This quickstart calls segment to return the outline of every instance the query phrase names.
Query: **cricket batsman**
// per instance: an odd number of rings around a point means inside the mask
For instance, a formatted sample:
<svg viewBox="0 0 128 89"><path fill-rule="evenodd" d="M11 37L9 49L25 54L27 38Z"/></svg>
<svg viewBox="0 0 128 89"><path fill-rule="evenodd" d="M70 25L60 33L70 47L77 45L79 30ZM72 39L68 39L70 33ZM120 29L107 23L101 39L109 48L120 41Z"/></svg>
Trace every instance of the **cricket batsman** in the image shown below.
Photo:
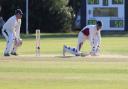
<svg viewBox="0 0 128 89"><path fill-rule="evenodd" d="M94 25L88 25L83 28L79 33L78 35L78 39L77 48L67 47L69 46L64 45L63 50L63 54L65 57L65 52L68 52L73 54L77 56L80 56L81 54L81 52L80 51L83 44L85 40L89 40L91 46L91 50L90 55L95 56L99 55L100 51L101 36L102 22L100 21L96 21L96 24Z"/></svg>
<svg viewBox="0 0 128 89"><path fill-rule="evenodd" d="M2 29L2 33L6 40L6 47L4 51L4 56L8 56L13 55L17 56L17 55L16 51L18 47L22 45L22 39L20 38L20 34L21 20L23 14L21 10L22 9L16 9L15 12L15 14L7 20L5 24L4 24Z"/></svg>

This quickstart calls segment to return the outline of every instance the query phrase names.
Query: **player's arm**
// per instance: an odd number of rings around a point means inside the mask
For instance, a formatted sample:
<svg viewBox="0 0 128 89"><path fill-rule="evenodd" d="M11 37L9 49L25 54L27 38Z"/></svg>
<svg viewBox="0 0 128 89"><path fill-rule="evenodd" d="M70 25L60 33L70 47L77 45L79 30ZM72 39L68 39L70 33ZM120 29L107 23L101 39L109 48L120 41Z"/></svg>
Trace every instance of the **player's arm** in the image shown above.
<svg viewBox="0 0 128 89"><path fill-rule="evenodd" d="M89 30L89 40L92 48L94 45L94 38L95 34L94 36L95 32L93 30Z"/></svg>
<svg viewBox="0 0 128 89"><path fill-rule="evenodd" d="M13 19L11 23L10 22L11 28L10 29L12 30L15 40L17 38L15 28L16 23Z"/></svg>
<svg viewBox="0 0 128 89"><path fill-rule="evenodd" d="M97 40L97 47L100 47L101 41L101 33L102 32L98 31L96 36Z"/></svg>
<svg viewBox="0 0 128 89"><path fill-rule="evenodd" d="M100 50L101 38L101 36L100 31L97 31L95 37L94 44L96 49L95 52L99 54Z"/></svg>
<svg viewBox="0 0 128 89"><path fill-rule="evenodd" d="M100 51L100 47L101 37L100 31L95 30L91 30L90 35L90 37L91 49L92 47L91 51L91 55L96 55L94 54Z"/></svg>
<svg viewBox="0 0 128 89"><path fill-rule="evenodd" d="M17 38L21 39L20 38L20 31L21 23L21 19L19 19L18 24L16 27L16 34Z"/></svg>

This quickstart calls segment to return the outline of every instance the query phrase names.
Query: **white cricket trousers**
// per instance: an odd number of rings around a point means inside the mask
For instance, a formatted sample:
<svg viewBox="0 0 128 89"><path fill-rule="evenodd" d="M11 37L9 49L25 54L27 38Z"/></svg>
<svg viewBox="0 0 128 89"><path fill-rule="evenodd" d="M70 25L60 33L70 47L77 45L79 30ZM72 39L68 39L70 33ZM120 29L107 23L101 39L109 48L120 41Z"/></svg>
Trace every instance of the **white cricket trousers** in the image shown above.
<svg viewBox="0 0 128 89"><path fill-rule="evenodd" d="M2 33L6 40L6 47L4 51L4 53L9 53L10 54L13 48L14 40L14 36L12 32L10 32L7 30L3 28L2 31Z"/></svg>
<svg viewBox="0 0 128 89"><path fill-rule="evenodd" d="M88 37L86 36L80 31L78 35L78 40L77 47L77 51L80 51L79 48L80 50L80 44L82 43L83 44L86 39L87 41Z"/></svg>

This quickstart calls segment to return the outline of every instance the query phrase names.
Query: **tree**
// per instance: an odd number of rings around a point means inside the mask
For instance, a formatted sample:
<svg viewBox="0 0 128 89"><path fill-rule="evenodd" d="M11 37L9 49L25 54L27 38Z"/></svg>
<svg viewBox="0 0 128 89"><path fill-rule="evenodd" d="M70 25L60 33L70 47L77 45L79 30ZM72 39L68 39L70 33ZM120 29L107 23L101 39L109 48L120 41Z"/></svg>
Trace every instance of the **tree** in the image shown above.
<svg viewBox="0 0 128 89"><path fill-rule="evenodd" d="M71 16L70 9L71 8L67 7L68 1L66 0L29 0L29 32L35 33L35 29L40 29L42 33L43 32L65 32L70 31L71 27L72 18ZM22 24L22 28L20 29L24 29L24 30L21 31L25 32L25 15L26 14L25 11L26 10L25 5L26 0L10 0L12 1L6 0L0 0L0 4L2 7L1 15L2 15L5 21L12 15L14 14L14 10L18 8L20 8L22 9L24 14Z"/></svg>
<svg viewBox="0 0 128 89"><path fill-rule="evenodd" d="M71 6L72 7L75 14L77 14L79 11L80 10L82 1L80 0L69 0L68 5L69 6Z"/></svg>
<svg viewBox="0 0 128 89"><path fill-rule="evenodd" d="M30 24L32 25L31 29L35 29L38 28L42 30L42 32L62 32L69 31L71 28L70 29L71 25L71 15L68 7L66 7L67 3L66 0L31 0L29 9L30 11ZM35 22L34 24L32 20L35 20ZM35 4L38 3L38 5ZM35 14L36 12L36 16Z"/></svg>
<svg viewBox="0 0 128 89"><path fill-rule="evenodd" d="M80 23L81 25L80 21L78 27L75 22L78 22L76 21L78 17L81 17L81 13L80 13L82 2L82 0L69 0L68 5L70 7L73 9L73 12L71 12L72 16L72 30L81 30Z"/></svg>

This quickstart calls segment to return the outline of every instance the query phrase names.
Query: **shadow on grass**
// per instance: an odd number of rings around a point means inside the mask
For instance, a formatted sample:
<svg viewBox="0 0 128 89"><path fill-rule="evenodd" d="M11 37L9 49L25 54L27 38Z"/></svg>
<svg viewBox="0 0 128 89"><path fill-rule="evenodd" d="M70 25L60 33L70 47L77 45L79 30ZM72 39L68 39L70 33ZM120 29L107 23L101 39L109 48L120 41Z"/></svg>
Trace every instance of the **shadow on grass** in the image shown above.
<svg viewBox="0 0 128 89"><path fill-rule="evenodd" d="M57 58L72 58L77 56L54 56Z"/></svg>

